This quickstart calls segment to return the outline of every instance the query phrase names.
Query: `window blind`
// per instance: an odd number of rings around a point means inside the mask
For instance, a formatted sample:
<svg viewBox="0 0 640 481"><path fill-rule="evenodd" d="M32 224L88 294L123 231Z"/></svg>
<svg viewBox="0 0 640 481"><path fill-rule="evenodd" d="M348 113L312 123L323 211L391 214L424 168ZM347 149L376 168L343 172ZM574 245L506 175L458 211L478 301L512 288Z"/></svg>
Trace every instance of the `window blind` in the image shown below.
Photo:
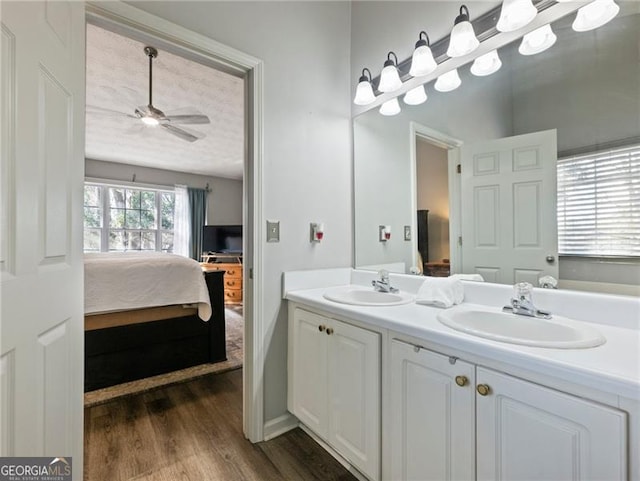
<svg viewBox="0 0 640 481"><path fill-rule="evenodd" d="M563 255L640 257L640 144L588 154L572 156L558 160L557 176L558 182L558 231L559 253Z"/></svg>

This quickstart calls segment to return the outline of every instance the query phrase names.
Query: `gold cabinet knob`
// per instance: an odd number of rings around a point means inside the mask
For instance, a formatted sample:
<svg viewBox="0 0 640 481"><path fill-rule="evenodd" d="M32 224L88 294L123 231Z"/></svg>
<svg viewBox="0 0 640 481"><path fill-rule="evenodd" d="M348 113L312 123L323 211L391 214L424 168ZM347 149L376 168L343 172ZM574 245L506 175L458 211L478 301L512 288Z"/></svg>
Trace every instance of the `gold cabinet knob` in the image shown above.
<svg viewBox="0 0 640 481"><path fill-rule="evenodd" d="M329 335L333 334L334 330L333 328L327 328L326 331L327 335Z"/></svg>
<svg viewBox="0 0 640 481"><path fill-rule="evenodd" d="M460 375L455 377L455 381L457 385L461 387L465 386L468 382L468 380L466 376L465 376Z"/></svg>
<svg viewBox="0 0 640 481"><path fill-rule="evenodd" d="M485 384L481 384L477 385L477 392L482 396L487 396L489 393L490 395L491 390L489 386Z"/></svg>
<svg viewBox="0 0 640 481"><path fill-rule="evenodd" d="M319 325L318 328L319 331L321 332L325 331L326 327L323 325Z"/></svg>

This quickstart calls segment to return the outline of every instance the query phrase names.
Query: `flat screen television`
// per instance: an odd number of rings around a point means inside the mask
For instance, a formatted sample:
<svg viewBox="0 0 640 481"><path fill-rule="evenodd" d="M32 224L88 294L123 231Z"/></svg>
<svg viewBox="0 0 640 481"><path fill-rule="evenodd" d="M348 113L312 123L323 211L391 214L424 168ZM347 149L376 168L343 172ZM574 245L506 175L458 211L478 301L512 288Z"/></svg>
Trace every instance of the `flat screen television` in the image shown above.
<svg viewBox="0 0 640 481"><path fill-rule="evenodd" d="M203 253L217 253L242 254L242 225L206 225L203 231L203 246L202 244Z"/></svg>

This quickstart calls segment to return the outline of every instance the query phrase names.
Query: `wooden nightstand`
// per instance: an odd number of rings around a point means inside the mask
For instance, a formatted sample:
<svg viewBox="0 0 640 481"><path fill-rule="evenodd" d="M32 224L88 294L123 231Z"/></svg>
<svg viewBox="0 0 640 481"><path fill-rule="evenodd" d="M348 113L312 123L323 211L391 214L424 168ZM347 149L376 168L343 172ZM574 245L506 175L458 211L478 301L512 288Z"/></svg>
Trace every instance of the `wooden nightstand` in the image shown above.
<svg viewBox="0 0 640 481"><path fill-rule="evenodd" d="M225 304L241 304L243 300L243 292L242 288L243 280L243 265L239 263L200 263L204 272L221 270L225 271L224 278L224 292Z"/></svg>

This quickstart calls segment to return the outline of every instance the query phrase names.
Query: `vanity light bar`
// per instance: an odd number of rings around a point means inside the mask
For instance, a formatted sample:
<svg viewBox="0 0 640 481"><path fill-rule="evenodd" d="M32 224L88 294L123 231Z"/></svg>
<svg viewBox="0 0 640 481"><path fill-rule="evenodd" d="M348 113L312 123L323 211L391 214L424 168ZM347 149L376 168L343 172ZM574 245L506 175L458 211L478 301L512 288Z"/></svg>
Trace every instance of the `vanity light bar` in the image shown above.
<svg viewBox="0 0 640 481"><path fill-rule="evenodd" d="M476 34L477 39L481 42L501 33L497 30L496 25L500 15L502 3L494 9L481 16L474 19L471 23ZM436 42L431 44L431 50L437 64L440 64L450 58L446 53L449 43L450 36L448 35ZM412 77L409 73L412 61L412 56L409 57L397 63L397 70L401 80L404 82ZM539 13L556 4L557 0L534 0L534 5ZM380 74L371 81L374 88L376 96L383 93L376 89L380 79ZM413 54L413 48L410 53Z"/></svg>

